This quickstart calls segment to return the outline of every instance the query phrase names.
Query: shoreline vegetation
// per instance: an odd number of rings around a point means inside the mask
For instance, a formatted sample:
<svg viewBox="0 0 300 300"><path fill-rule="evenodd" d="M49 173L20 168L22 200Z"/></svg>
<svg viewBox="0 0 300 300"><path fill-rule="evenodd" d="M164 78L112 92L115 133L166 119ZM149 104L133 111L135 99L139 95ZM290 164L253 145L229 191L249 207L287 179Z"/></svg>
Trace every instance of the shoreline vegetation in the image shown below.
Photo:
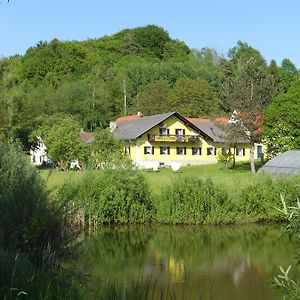
<svg viewBox="0 0 300 300"><path fill-rule="evenodd" d="M221 164L183 167L180 172L174 172L169 169L164 169L158 172L135 170L92 170L63 172L50 170L40 170L40 176L45 179L52 194L57 200L66 203L72 203L70 210L75 218L68 221L89 230L95 230L99 225L108 224L146 223L151 222L163 224L199 224L206 225L280 222L285 220L284 215L278 210L282 207L281 196L285 198L288 206L293 206L300 197L299 177L292 176L272 178L267 175L251 175L248 164L242 163L234 170L228 168Z"/></svg>
<svg viewBox="0 0 300 300"><path fill-rule="evenodd" d="M178 224L236 224L262 222L276 222L285 220L281 212L275 209L282 207L281 194L284 198L287 206L293 206L300 197L299 177L291 177L273 179L267 176L254 176L242 166L235 170L224 169L220 166L203 166L183 168L179 173L173 173L168 169L157 173L124 169L75 172L47 171L38 171L30 164L18 145L2 145L0 149L0 298L5 299L27 298L32 299L82 299L82 293L80 289L80 276L72 271L63 267L63 263L67 257L73 253L74 248L80 242L78 238L81 231L92 232L104 224L139 224L143 223ZM110 290L110 282L106 288Z"/></svg>

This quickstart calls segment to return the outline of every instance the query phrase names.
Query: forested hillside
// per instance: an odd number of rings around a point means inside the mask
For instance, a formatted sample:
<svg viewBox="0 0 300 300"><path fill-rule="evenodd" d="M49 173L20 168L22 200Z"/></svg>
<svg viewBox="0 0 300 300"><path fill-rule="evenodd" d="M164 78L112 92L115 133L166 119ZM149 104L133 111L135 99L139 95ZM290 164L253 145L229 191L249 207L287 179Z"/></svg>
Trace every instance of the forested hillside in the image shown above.
<svg viewBox="0 0 300 300"><path fill-rule="evenodd" d="M25 55L2 58L0 64L0 139L5 140L19 138L28 147L28 136L52 116L52 120L72 116L84 130L92 131L98 127L106 127L110 121L123 114L135 113L141 110L145 115L170 111L177 111L186 116L195 117L212 117L217 115L228 114L230 109L224 101L224 88L235 74L240 61L246 61L252 57L257 65L271 78L274 96L288 92L289 88L299 77L299 72L290 60L285 58L278 66L274 60L268 65L261 53L244 42L239 42L229 52L226 58L212 49L204 48L200 50L190 49L184 42L172 39L165 30L154 25L124 30L114 35L86 41L60 41L55 39L50 42L40 42L28 49Z"/></svg>

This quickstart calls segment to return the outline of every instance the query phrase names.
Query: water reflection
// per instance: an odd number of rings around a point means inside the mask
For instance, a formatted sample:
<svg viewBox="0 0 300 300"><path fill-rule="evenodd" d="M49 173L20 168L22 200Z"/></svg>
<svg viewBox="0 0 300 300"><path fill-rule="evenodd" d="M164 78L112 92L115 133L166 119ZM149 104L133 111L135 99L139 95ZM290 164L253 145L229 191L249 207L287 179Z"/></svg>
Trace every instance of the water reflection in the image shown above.
<svg viewBox="0 0 300 300"><path fill-rule="evenodd" d="M257 226L225 227L174 226L138 226L104 227L95 235L86 238L73 261L79 270L85 273L89 273L87 293L90 298L100 294L97 292L106 288L105 283L114 281L114 286L127 291L133 289L147 289L152 299L204 299L257 300L280 299L278 291L270 287L272 278L279 273L278 265L285 267L289 265L295 252L295 244L276 226ZM161 298L162 293L165 297Z"/></svg>

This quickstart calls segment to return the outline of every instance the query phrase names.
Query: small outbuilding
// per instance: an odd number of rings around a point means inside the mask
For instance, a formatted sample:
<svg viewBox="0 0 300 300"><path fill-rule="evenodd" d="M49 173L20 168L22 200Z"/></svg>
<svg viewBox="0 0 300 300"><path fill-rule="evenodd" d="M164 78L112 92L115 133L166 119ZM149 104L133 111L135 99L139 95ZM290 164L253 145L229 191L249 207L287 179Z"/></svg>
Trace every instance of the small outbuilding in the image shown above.
<svg viewBox="0 0 300 300"><path fill-rule="evenodd" d="M278 174L300 174L300 150L291 150L280 154L266 163L263 167L259 169L258 173L270 173L275 175Z"/></svg>

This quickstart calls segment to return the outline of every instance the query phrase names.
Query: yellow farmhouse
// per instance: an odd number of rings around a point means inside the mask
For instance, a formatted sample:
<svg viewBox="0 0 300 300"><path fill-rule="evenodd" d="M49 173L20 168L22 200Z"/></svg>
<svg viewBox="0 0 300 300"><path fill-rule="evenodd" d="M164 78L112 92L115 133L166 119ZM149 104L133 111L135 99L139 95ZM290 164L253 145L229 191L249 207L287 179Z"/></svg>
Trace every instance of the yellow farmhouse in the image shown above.
<svg viewBox="0 0 300 300"><path fill-rule="evenodd" d="M115 138L124 140L126 144L125 151L137 167L144 168L154 168L160 166L172 166L172 164L189 165L215 163L218 161L218 156L228 150L222 138L222 132L219 126L213 121L209 119L186 118L176 112L167 113L149 116L144 116L140 114L121 117L111 124L111 130ZM248 140L243 141L239 141L235 151L236 157L236 161L249 161L250 151ZM260 158L263 150L263 145L256 144L255 158Z"/></svg>

